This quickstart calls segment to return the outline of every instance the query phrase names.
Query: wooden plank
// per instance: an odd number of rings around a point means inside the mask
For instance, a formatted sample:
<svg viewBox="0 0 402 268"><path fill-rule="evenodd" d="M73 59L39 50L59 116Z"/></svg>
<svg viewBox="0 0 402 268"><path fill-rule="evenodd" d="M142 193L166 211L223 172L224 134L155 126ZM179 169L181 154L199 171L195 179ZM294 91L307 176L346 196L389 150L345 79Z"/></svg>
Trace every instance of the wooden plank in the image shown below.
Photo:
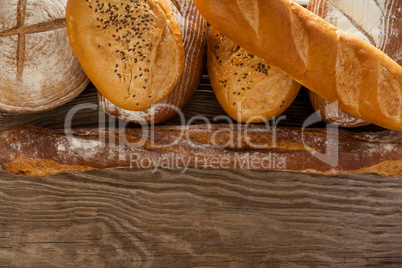
<svg viewBox="0 0 402 268"><path fill-rule="evenodd" d="M150 267L226 266L237 267L364 267L369 266L402 267L402 234L401 223L402 191L401 178L383 178L376 175L327 177L304 174L231 170L201 170L189 169L184 173L180 170L158 170L154 173L149 170L133 170L124 169L112 171L94 171L71 175L60 175L39 179L29 179L0 173L0 267L135 267L139 266Z"/></svg>

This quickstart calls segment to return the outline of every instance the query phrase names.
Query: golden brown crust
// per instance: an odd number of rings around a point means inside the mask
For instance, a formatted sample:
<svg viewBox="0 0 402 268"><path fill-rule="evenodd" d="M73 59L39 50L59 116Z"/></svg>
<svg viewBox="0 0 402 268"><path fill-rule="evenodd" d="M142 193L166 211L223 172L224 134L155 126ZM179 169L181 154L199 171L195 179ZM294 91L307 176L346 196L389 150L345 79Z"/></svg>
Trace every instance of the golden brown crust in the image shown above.
<svg viewBox="0 0 402 268"><path fill-rule="evenodd" d="M330 103L315 93L308 90L307 91L310 101L316 112L320 117L322 121L326 123L349 128L361 127L366 126L371 124L359 118L346 113L340 109L334 104Z"/></svg>
<svg viewBox="0 0 402 268"><path fill-rule="evenodd" d="M179 27L167 0L129 1L93 1L69 0L67 7L67 26L71 44L84 70L97 89L110 101L116 105L128 110L139 111L147 109L159 102L167 96L177 84L183 71L184 57L183 44Z"/></svg>
<svg viewBox="0 0 402 268"><path fill-rule="evenodd" d="M62 164L52 160L37 159L27 158L19 154L12 162L8 163L4 163L2 167L4 171L5 171L11 174L20 175L33 178L40 178L51 175L62 173L71 173L80 172L93 169L93 168L89 166L71 165Z"/></svg>
<svg viewBox="0 0 402 268"><path fill-rule="evenodd" d="M196 90L205 66L207 34L207 24L194 5L191 0L169 1L175 17L179 24L183 39L184 49L184 66L183 73L178 83L165 99L146 110L142 111L130 111L118 107L109 101L98 91L99 104L107 114L114 116L123 120L141 124L155 124L166 120L174 116L185 105Z"/></svg>
<svg viewBox="0 0 402 268"><path fill-rule="evenodd" d="M294 171L330 175L365 173L376 173L386 176L402 176L402 132L392 131L385 131L374 133L354 133L345 131L335 132L328 132L324 129L269 128L259 125L245 126L241 125L196 125L189 127L155 127L151 137L144 129L74 129L70 137L62 130L51 130L28 126L22 126L11 128L0 133L0 146L2 150L0 161L7 172L28 176L39 177L55 174L61 172L73 172L91 169L158 167L178 168L195 166L199 168L211 167Z"/></svg>
<svg viewBox="0 0 402 268"><path fill-rule="evenodd" d="M330 102L338 101L341 109L348 113L383 127L396 130L402 130L402 67L379 50L353 34L349 34L338 29L311 12L292 1L280 0L194 0L195 4L203 15L213 26L235 42L252 53L267 60L272 64L306 87Z"/></svg>
<svg viewBox="0 0 402 268"><path fill-rule="evenodd" d="M268 62L251 54L211 27L209 32L208 43L208 71L213 89L219 102L228 115L239 122L259 123L268 121L281 114L289 107L296 97L300 89L300 84L299 84L276 68L271 66Z"/></svg>
<svg viewBox="0 0 402 268"><path fill-rule="evenodd" d="M398 49L402 44L402 39L399 34L402 34L402 10L398 1L392 0L385 0L381 6L373 0L361 1L357 2L337 0L311 0L308 5L308 9L340 29L357 34L395 60L398 64L402 64L402 55ZM359 127L369 125L370 123L346 113L339 109L336 105L332 104L320 97L315 93L309 91L309 95L312 105L319 114L324 122L337 125L344 127Z"/></svg>

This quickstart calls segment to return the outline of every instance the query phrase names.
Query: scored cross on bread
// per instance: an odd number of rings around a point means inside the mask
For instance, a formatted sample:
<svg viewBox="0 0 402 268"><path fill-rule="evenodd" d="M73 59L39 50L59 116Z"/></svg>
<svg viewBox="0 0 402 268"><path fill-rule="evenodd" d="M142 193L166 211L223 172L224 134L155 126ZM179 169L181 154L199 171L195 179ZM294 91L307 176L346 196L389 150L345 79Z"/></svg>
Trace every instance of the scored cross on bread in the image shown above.
<svg viewBox="0 0 402 268"><path fill-rule="evenodd" d="M67 7L67 27L69 32L70 42L84 70L97 89L110 101L117 106L128 110L139 111L147 109L159 102L168 95L178 82L183 70L184 60L183 44L179 27L173 16L169 3L165 0L96 0L69 0Z"/></svg>
<svg viewBox="0 0 402 268"><path fill-rule="evenodd" d="M75 98L85 89L89 82L74 54L69 44L68 39L65 20L65 7L67 0L9 0L0 2L0 109L15 112L41 112L55 108Z"/></svg>

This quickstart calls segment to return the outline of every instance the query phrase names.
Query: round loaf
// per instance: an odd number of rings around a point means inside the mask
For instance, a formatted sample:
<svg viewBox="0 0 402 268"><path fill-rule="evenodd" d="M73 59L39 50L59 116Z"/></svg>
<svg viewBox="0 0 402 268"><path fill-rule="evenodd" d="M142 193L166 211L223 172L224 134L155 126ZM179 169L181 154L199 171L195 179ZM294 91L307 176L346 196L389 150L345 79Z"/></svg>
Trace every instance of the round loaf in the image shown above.
<svg viewBox="0 0 402 268"><path fill-rule="evenodd" d="M205 20L198 11L191 0L181 0L175 1L169 0L174 16L179 25L183 40L184 48L184 66L183 73L177 85L165 99L148 109L143 111L131 111L123 109L115 105L98 92L99 103L105 112L110 115L119 118L123 120L141 124L155 124L166 120L174 116L189 100L195 91L197 87L204 69L206 56L207 30L207 24Z"/></svg>
<svg viewBox="0 0 402 268"><path fill-rule="evenodd" d="M208 39L208 71L212 87L219 102L228 115L232 118L240 122L259 123L268 121L281 114L289 107L296 97L299 91L301 86L291 78L283 73L278 69L272 66L266 61L249 53L219 32L211 26Z"/></svg>
<svg viewBox="0 0 402 268"><path fill-rule="evenodd" d="M361 1L339 0L311 0L307 8L335 26L343 30L354 34L358 36L380 49L399 64L402 65L402 54L400 49L402 45L402 7L399 1L393 0L386 0L378 1L369 0ZM369 125L370 123L349 114L341 110L335 105L330 103L313 92L309 91L309 95L312 105L319 114L324 122L345 127L357 127Z"/></svg>
<svg viewBox="0 0 402 268"><path fill-rule="evenodd" d="M183 44L179 27L167 0L150 0L146 1L122 0L69 0L67 7L67 27L72 47L85 72L98 90L111 102L121 108L134 111L140 111L148 109L166 97L172 90L178 82L183 70L184 60Z"/></svg>
<svg viewBox="0 0 402 268"><path fill-rule="evenodd" d="M0 110L16 112L40 112L55 108L73 99L85 89L89 82L70 46L65 23L65 8L67 0L9 0L0 2Z"/></svg>

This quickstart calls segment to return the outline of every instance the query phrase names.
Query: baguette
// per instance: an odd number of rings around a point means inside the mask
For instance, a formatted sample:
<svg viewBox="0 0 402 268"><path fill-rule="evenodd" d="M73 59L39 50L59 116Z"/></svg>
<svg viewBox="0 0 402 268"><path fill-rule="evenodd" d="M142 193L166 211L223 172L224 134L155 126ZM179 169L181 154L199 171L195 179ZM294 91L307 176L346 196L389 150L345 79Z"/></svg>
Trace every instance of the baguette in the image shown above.
<svg viewBox="0 0 402 268"><path fill-rule="evenodd" d="M167 0L129 1L121 1L99 0L95 1L69 0L66 9L66 19L70 42L75 53L85 72L96 88L110 101L117 106L127 110L140 111L148 109L163 99L171 92L178 82L183 71L184 61L183 43L179 27Z"/></svg>
<svg viewBox="0 0 402 268"><path fill-rule="evenodd" d="M377 125L394 130L402 130L402 67L378 49L353 34L347 33L333 26L318 16L292 1L282 0L193 0L197 7L210 24L236 43L251 53L263 58L306 87L330 102L338 101L340 108L350 114Z"/></svg>
<svg viewBox="0 0 402 268"><path fill-rule="evenodd" d="M259 125L244 126L240 125L196 125L188 127L184 126L170 127L155 127L153 133L146 129L77 129L72 131L72 136L67 136L64 130L51 130L28 126L19 126L0 132L0 147L2 151L0 158L4 170L12 174L16 174L37 178L64 172L76 172L94 169L154 167L177 168L191 166L201 168L207 167L294 171L330 175L361 173L377 173L384 176L395 176L402 175L402 132L388 131L373 133L356 133L341 131L338 136L323 129L271 128ZM338 151L337 164L326 164L310 152L322 153L329 152L330 156L337 157L333 148L326 149L326 144L333 145L338 143Z"/></svg>
<svg viewBox="0 0 402 268"><path fill-rule="evenodd" d="M402 45L402 39L400 35L402 34L402 6L400 1L390 0L379 2L373 0L355 1L333 0L311 0L307 8L333 25L343 30L359 36L369 43L375 46L397 62L398 64L402 65L402 54L399 49ZM321 116L322 120L328 123L335 124L344 127L356 127L368 125L369 123L359 118L350 115L337 108L336 105L331 104L316 94L309 91L309 95L311 102L316 110Z"/></svg>
<svg viewBox="0 0 402 268"><path fill-rule="evenodd" d="M191 0L181 0L175 1L169 0L172 10L180 29L183 40L184 50L184 67L182 75L178 83L165 99L146 110L142 111L130 111L119 107L115 105L106 98L98 91L98 96L99 104L107 114L123 120L141 124L154 124L162 122L176 115L179 110L183 108L195 91L201 78L205 66L207 35L207 24L205 20L198 11Z"/></svg>
<svg viewBox="0 0 402 268"><path fill-rule="evenodd" d="M240 122L255 123L260 123L268 121L283 113L292 103L296 97L299 91L301 86L291 78L284 74L275 67L271 67L269 63L251 54L217 31L212 27L210 27L208 42L208 71L212 87L219 102L228 115L232 118Z"/></svg>
<svg viewBox="0 0 402 268"><path fill-rule="evenodd" d="M311 103L315 110L323 122L337 126L349 128L362 127L370 125L370 123L357 117L351 115L345 112L338 108L338 106L334 104L327 101L315 93L308 90L307 89L307 93Z"/></svg>

